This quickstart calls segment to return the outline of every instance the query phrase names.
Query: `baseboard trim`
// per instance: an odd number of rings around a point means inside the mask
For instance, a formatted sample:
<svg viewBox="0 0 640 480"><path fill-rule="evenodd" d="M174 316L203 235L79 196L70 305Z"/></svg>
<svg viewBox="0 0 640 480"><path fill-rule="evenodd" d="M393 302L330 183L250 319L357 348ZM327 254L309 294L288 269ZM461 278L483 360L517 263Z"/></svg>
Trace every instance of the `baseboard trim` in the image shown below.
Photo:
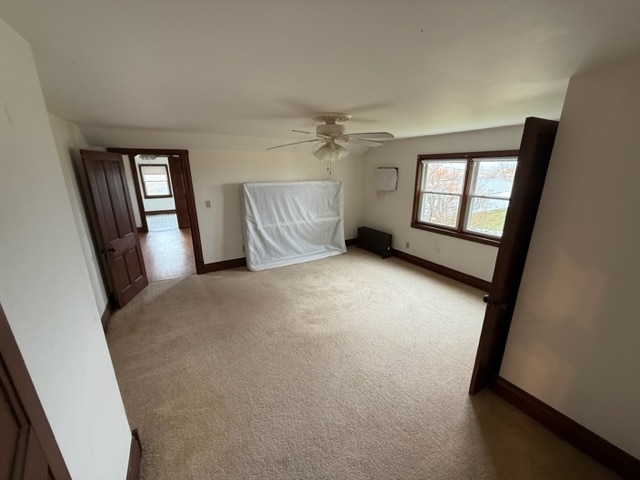
<svg viewBox="0 0 640 480"><path fill-rule="evenodd" d="M626 479L640 479L640 461L609 442L533 396L499 376L490 388L502 398L512 404L556 434L599 462Z"/></svg>
<svg viewBox="0 0 640 480"><path fill-rule="evenodd" d="M209 273L229 269L242 267L246 266L246 260L245 256L240 258L226 260L218 262L204 264L201 269L199 269L197 273L200 274ZM356 245L356 239L349 239L344 241L347 246Z"/></svg>
<svg viewBox="0 0 640 480"><path fill-rule="evenodd" d="M400 259L429 270L452 279L479 289L488 292L492 283L481 279L432 262L392 248L392 255Z"/></svg>
<svg viewBox="0 0 640 480"><path fill-rule="evenodd" d="M131 432L131 442L129 460L127 472L126 480L138 480L140 477L140 470L141 464L142 448L137 429L133 429Z"/></svg>
<svg viewBox="0 0 640 480"><path fill-rule="evenodd" d="M171 214L175 214L177 213L175 209L168 209L166 210L145 211L144 214L146 215L152 215Z"/></svg>
<svg viewBox="0 0 640 480"><path fill-rule="evenodd" d="M101 316L101 322L103 329L104 332L106 332L108 328L111 317L113 313L113 309L109 303L107 303Z"/></svg>
<svg viewBox="0 0 640 480"><path fill-rule="evenodd" d="M201 269L197 272L198 274L209 273L229 269L241 267L246 266L246 257L233 259L217 262L204 264Z"/></svg>

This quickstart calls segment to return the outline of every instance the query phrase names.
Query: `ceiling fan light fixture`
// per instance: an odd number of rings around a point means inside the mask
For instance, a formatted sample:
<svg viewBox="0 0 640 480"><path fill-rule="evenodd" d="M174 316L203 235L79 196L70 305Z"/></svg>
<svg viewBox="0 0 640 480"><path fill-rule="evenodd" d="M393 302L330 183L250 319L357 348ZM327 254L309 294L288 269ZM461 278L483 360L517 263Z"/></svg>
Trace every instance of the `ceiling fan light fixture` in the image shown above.
<svg viewBox="0 0 640 480"><path fill-rule="evenodd" d="M382 140L393 139L393 135L387 132L364 132L347 134L344 126L341 122L349 121L351 115L336 112L316 113L312 118L321 124L316 125L315 138L288 143L267 148L269 150L301 144L314 142L318 144L312 152L317 159L326 163L328 172L331 173L331 166L333 162L345 159L350 152L343 144L354 144L366 147L377 147L384 144ZM313 135L312 131L292 130L306 135Z"/></svg>
<svg viewBox="0 0 640 480"><path fill-rule="evenodd" d="M346 149L340 145L334 142L328 142L324 143L313 151L314 156L320 160L328 162L338 161L342 160L348 156L350 152Z"/></svg>

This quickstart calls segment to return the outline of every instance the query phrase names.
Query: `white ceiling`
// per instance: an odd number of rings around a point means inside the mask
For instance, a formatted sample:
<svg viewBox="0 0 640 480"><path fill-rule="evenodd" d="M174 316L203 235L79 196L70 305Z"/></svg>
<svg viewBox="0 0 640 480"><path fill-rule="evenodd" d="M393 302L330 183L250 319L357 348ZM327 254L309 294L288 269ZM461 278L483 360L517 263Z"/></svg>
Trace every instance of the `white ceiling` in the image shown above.
<svg viewBox="0 0 640 480"><path fill-rule="evenodd" d="M291 129L313 129L312 112L340 111L352 114L347 131L386 131L405 137L519 124L529 115L558 119L568 80L574 73L640 51L640 1L632 0L107 0L0 0L0 16L32 44L48 109L60 117L85 126L178 131L243 136L300 139Z"/></svg>

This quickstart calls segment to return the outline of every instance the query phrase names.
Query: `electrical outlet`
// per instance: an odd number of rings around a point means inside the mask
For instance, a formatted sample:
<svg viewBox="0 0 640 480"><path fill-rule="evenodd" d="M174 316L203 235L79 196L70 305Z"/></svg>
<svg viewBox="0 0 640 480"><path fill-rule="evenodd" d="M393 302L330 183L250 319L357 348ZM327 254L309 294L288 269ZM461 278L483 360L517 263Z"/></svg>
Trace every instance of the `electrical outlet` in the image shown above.
<svg viewBox="0 0 640 480"><path fill-rule="evenodd" d="M405 246L408 250L410 247L410 242L408 241L405 242Z"/></svg>
<svg viewBox="0 0 640 480"><path fill-rule="evenodd" d="M206 200L205 203L205 207L207 208L211 208L211 202L210 200Z"/></svg>

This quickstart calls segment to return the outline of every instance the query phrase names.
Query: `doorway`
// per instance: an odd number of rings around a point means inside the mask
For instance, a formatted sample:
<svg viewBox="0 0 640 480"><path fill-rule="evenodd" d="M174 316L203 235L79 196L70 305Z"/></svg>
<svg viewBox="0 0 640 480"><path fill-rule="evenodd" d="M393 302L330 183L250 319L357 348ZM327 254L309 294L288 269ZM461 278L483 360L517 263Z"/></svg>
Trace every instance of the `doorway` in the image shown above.
<svg viewBox="0 0 640 480"><path fill-rule="evenodd" d="M179 229L175 212L158 214L146 212L148 231L139 233L140 243L149 282L154 282L171 278L193 275L196 271L191 231L190 227Z"/></svg>
<svg viewBox="0 0 640 480"><path fill-rule="evenodd" d="M66 480L71 478L64 459L32 381L13 333L1 305L0 306L0 427L0 479L41 479Z"/></svg>
<svg viewBox="0 0 640 480"><path fill-rule="evenodd" d="M202 263L200 241L187 151L181 150L108 148L108 151L122 154L129 178L129 190L135 197L137 205L136 219L142 252L149 282L154 282L171 278L186 276L198 273L198 265Z"/></svg>

